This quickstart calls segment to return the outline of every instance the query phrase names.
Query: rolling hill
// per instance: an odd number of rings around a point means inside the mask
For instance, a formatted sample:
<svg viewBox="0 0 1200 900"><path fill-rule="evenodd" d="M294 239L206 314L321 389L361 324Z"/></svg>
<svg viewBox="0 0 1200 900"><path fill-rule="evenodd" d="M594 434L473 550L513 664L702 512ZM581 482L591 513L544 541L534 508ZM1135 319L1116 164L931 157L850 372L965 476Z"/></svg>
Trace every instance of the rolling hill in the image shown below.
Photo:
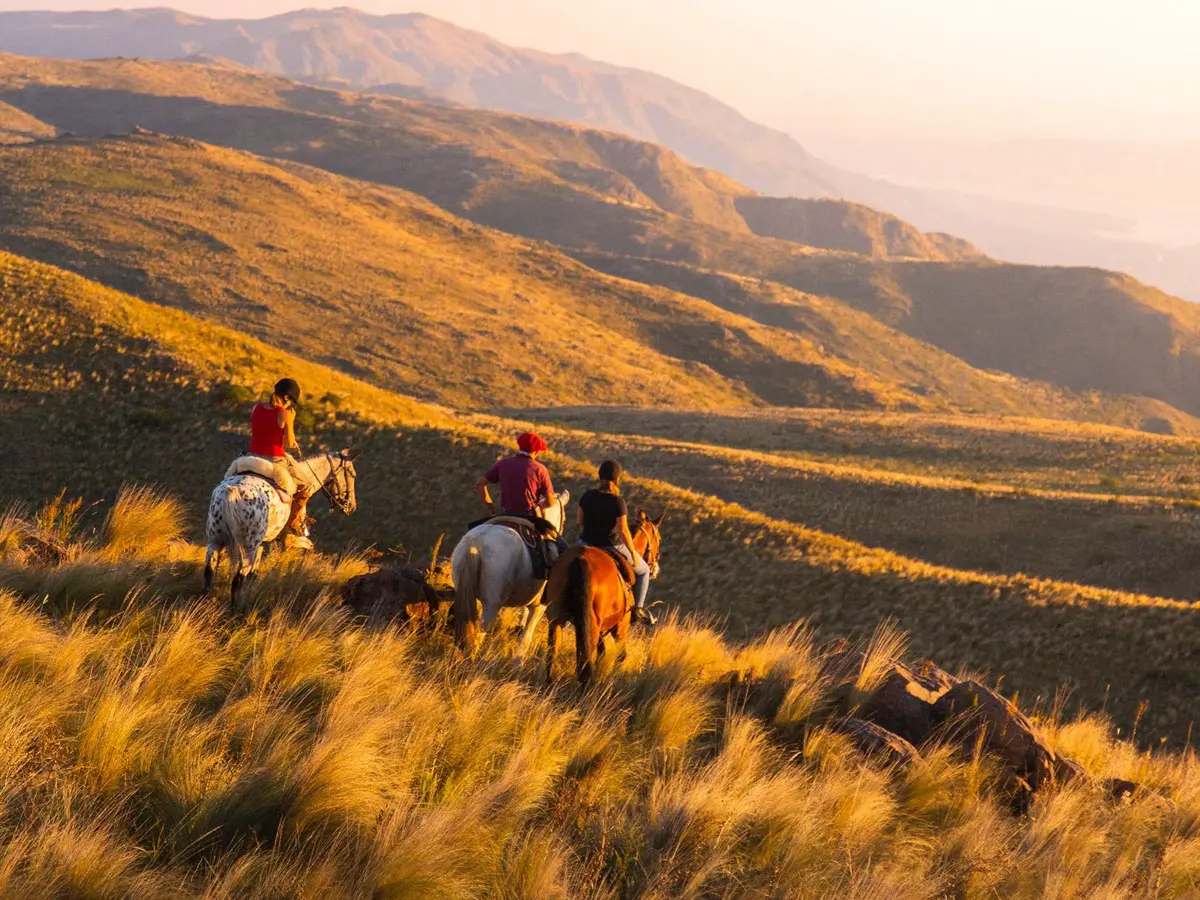
<svg viewBox="0 0 1200 900"><path fill-rule="evenodd" d="M133 61L81 63L8 59L0 60L0 100L56 129L98 134L144 126L293 160L420 193L458 215L579 251L668 261L782 283L810 295L848 302L889 323L984 366L1077 389L1149 395L1193 413L1198 409L1191 358L1193 317L1188 306L1124 278L1086 270L1044 270L969 259L948 263L874 259L847 251L833 252L754 234L738 206L754 195L723 177L688 167L663 149L579 128L510 116L341 93L227 69ZM659 267L654 284L686 292L699 279L678 269ZM1095 342L1078 327L1094 296L1106 312L1084 323L1097 331ZM854 368L872 370L868 358L847 360ZM1022 410L1009 403L1006 411L1046 414L1045 407ZM626 275L648 267L624 266ZM1104 335L1122 335L1116 345ZM1172 418L1148 412L1146 419Z"/></svg>
<svg viewBox="0 0 1200 900"><path fill-rule="evenodd" d="M7 211L0 243L13 250L68 266L97 279L232 324L280 346L411 393L448 402L480 404L503 397L561 399L605 396L621 402L697 406L757 403L920 403L920 399L787 332L730 314L697 299L604 276L552 250L453 218L415 195L191 142L144 136L92 142L73 140L14 147L0 161L0 191Z"/></svg>
<svg viewBox="0 0 1200 900"><path fill-rule="evenodd" d="M944 408L1054 415L1133 425L1159 418L1181 432L1195 429L1192 419L1151 400L1073 393L979 371L837 302L796 295L763 296L759 305L715 302L602 274L555 251L456 219L416 195L185 140L138 135L124 138L43 142L0 150L0 195L8 212L0 227L0 247L72 269L102 282L236 327L285 349L419 397L468 406L605 401L696 407L761 405Z"/></svg>
<svg viewBox="0 0 1200 900"><path fill-rule="evenodd" d="M1034 264L1081 264L1126 270L1191 298L1200 290L1195 255L1180 251L1167 266L1159 258L1168 248L1109 238L1110 216L1004 201L962 191L911 188L856 174L816 158L789 135L756 123L704 93L649 72L609 65L574 54L557 55L506 46L492 38L422 14L375 16L344 8L335 10L305 10L261 20L213 20L162 9L89 13L0 13L0 50L26 55L85 58L115 55L228 62L313 83L389 92L398 96L563 120L617 132L669 147L694 163L715 169L763 193L788 197L845 199L897 215L926 230L965 236L993 256Z"/></svg>

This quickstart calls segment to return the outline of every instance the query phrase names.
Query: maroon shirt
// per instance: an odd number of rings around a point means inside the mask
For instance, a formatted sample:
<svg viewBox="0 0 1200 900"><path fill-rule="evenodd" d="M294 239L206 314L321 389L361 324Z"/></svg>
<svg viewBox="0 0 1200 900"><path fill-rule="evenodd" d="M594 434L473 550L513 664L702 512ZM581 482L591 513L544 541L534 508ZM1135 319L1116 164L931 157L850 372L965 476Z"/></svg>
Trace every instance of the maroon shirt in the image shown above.
<svg viewBox="0 0 1200 900"><path fill-rule="evenodd" d="M487 482L500 485L500 505L504 511L520 514L533 514L539 507L539 497L548 496L552 489L550 476L546 467L526 453L522 453L499 461L484 475Z"/></svg>

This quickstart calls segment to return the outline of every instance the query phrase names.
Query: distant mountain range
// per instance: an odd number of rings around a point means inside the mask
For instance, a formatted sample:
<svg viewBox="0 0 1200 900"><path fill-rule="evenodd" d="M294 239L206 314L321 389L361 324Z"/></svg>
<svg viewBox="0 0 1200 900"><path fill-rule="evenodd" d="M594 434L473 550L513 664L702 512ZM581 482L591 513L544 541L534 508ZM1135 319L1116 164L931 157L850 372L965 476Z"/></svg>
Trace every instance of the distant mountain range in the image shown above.
<svg viewBox="0 0 1200 900"><path fill-rule="evenodd" d="M305 81L580 123L665 145L695 163L721 172L757 191L778 196L842 198L892 213L925 230L962 235L993 256L1017 261L1085 263L1127 270L1183 295L1200 299L1200 248L1169 253L1154 245L1107 238L1110 217L1042 206L1007 203L955 191L909 188L845 171L814 156L790 135L755 123L709 95L653 73L606 64L575 54L559 55L509 47L485 35L421 14L374 16L345 8L326 11L306 10L260 20L214 20L163 9L85 13L0 13L0 52L77 59L117 56L193 60L238 65Z"/></svg>

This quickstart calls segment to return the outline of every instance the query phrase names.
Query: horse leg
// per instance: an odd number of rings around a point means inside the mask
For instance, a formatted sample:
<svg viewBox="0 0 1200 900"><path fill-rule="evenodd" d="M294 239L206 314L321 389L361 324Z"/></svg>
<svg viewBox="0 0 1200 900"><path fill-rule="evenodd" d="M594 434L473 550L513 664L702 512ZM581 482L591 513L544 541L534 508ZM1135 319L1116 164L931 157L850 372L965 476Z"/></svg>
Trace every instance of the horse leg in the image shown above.
<svg viewBox="0 0 1200 900"><path fill-rule="evenodd" d="M549 624L548 649L546 672L546 683L551 685L553 665L557 654L561 625L552 620Z"/></svg>
<svg viewBox="0 0 1200 900"><path fill-rule="evenodd" d="M517 654L519 659L524 659L534 639L536 630L546 612L546 606L542 604L526 608L526 621Z"/></svg>
<svg viewBox="0 0 1200 900"><path fill-rule="evenodd" d="M620 648L616 662L616 666L624 663L628 656L627 643L631 622L629 616L622 616L618 623L612 631L613 638L618 644Z"/></svg>
<svg viewBox="0 0 1200 900"><path fill-rule="evenodd" d="M523 634L531 614L531 607L524 607L521 611L519 623L514 628L514 634Z"/></svg>
<svg viewBox="0 0 1200 900"><path fill-rule="evenodd" d="M506 578L501 584L489 583L485 571L481 586L480 595L482 610L479 626L481 634L481 641L491 630L498 618L506 600L511 595L513 588L513 582L512 578Z"/></svg>
<svg viewBox="0 0 1200 900"><path fill-rule="evenodd" d="M211 544L207 547L204 573L203 590L205 594L211 593L214 577L214 559L218 554L217 548Z"/></svg>
<svg viewBox="0 0 1200 900"><path fill-rule="evenodd" d="M258 578L258 570L265 551L265 545L260 543L253 552L250 560L249 569L246 575L246 584L253 584Z"/></svg>
<svg viewBox="0 0 1200 900"><path fill-rule="evenodd" d="M235 542L230 548L230 563L233 574L231 584L230 609L234 614L238 612L239 599L243 583L245 579L242 567L243 554L240 546Z"/></svg>

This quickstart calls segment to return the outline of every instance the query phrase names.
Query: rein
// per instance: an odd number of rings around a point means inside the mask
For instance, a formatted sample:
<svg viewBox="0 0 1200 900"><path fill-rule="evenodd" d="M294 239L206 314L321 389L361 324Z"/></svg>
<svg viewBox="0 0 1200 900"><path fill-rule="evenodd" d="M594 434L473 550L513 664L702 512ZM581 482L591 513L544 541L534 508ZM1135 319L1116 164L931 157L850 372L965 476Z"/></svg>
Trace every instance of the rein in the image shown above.
<svg viewBox="0 0 1200 900"><path fill-rule="evenodd" d="M335 468L334 454L326 452L325 456L330 465L330 475L328 481L322 481L316 474L312 467L309 459L301 459L321 491L328 497L331 509L335 509L345 515L349 515L348 498L340 494L336 494L328 487L328 482L335 482L340 471ZM344 458L339 456L338 460L345 462ZM343 466L341 471L345 471Z"/></svg>

